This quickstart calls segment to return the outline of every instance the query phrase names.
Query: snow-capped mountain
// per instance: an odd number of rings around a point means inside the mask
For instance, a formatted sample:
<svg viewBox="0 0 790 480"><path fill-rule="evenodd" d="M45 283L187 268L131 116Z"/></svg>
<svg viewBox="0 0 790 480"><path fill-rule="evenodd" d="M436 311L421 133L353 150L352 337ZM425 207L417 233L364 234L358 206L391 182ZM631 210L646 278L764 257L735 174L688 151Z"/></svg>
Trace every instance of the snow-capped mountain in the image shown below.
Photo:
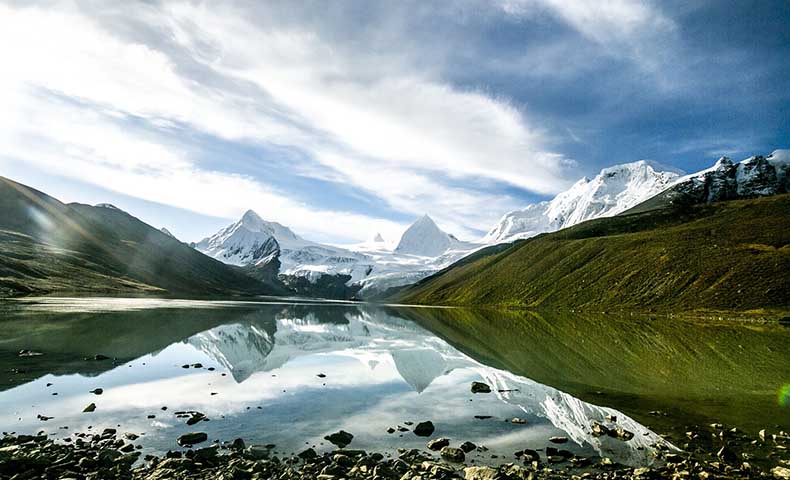
<svg viewBox="0 0 790 480"><path fill-rule="evenodd" d="M172 234L167 228L163 227L159 229L161 230L160 231L166 235L174 239L176 239L175 235Z"/></svg>
<svg viewBox="0 0 790 480"><path fill-rule="evenodd" d="M303 239L287 227L277 223L264 220L250 209L236 222L194 245L197 250L222 262L239 266L264 267L279 260L279 273L288 286L303 294L314 295L352 295L356 292L369 296L392 287L410 284L447 266L481 245L462 241L443 231L426 215L419 219L406 230L396 247L377 234L369 241L347 248L321 244ZM337 282L328 276L320 288L315 286L323 276L349 275L340 282L349 288L339 288Z"/></svg>
<svg viewBox="0 0 790 480"><path fill-rule="evenodd" d="M452 235L442 231L428 215L424 215L410 226L403 234L395 250L396 253L414 255L428 257L437 257L441 255L451 248L461 243L459 240Z"/></svg>
<svg viewBox="0 0 790 480"><path fill-rule="evenodd" d="M280 262L279 274L305 277L312 281L326 274L337 274L350 275L349 284L356 282L367 276L372 267L372 262L366 255L341 248L317 243L303 239L287 227L278 223L264 220L252 210L248 210L240 220L197 243L194 247L205 254L225 263L241 266L264 266L276 259Z"/></svg>
<svg viewBox="0 0 790 480"><path fill-rule="evenodd" d="M681 176L683 172L659 165L653 162L643 160L602 169L592 180L583 177L568 190L557 195L554 199L530 205L522 209L507 213L488 233L481 242L488 244L494 244L533 236L541 233L559 230L591 219L616 215L662 192Z"/></svg>
<svg viewBox="0 0 790 480"><path fill-rule="evenodd" d="M662 195L663 199L673 201L681 198L688 203L704 203L716 201L772 195L790 192L790 150L777 150L766 157L760 155L750 157L739 162L733 162L727 157L721 157L713 167L678 179Z"/></svg>

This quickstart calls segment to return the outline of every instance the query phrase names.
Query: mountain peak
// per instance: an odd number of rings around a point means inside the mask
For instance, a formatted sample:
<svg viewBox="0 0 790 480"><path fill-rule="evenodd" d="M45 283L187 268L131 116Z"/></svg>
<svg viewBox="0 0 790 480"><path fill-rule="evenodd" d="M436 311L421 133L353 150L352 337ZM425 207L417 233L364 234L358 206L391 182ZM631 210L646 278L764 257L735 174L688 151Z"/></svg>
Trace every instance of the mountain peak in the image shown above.
<svg viewBox="0 0 790 480"><path fill-rule="evenodd" d="M241 218L240 220L243 224L246 223L251 223L256 224L260 223L264 221L254 210L248 209Z"/></svg>
<svg viewBox="0 0 790 480"><path fill-rule="evenodd" d="M379 243L383 243L384 241L384 239L380 233L376 233L376 234L373 239L373 242Z"/></svg>
<svg viewBox="0 0 790 480"><path fill-rule="evenodd" d="M426 214L415 221L403 234L395 250L396 252L422 256L437 256L442 254L450 247L452 240L447 233L443 232L430 217Z"/></svg>

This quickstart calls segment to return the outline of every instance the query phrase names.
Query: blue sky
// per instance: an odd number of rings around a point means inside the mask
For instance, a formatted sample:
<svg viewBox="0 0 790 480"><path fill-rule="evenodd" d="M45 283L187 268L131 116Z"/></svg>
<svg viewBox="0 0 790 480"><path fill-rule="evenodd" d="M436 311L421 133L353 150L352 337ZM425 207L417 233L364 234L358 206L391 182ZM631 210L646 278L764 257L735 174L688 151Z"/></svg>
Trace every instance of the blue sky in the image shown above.
<svg viewBox="0 0 790 480"><path fill-rule="evenodd" d="M482 234L505 212L551 196L604 167L647 158L692 172L706 167L722 154L738 159L790 146L790 6L789 2L534 0L464 0L456 2L291 2L0 2L0 56L5 63L0 88L0 173L68 201L113 203L157 227L165 226L185 241L199 240L251 209L319 242L352 243L380 233L392 240L415 218L427 212L445 229L469 240Z"/></svg>

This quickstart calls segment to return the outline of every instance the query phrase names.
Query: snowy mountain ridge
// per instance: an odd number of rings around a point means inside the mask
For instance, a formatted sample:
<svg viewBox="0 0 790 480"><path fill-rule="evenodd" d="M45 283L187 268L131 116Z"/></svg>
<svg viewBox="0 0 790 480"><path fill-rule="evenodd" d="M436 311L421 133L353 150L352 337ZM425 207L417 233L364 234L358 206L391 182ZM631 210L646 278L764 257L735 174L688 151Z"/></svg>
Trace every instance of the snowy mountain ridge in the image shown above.
<svg viewBox="0 0 790 480"><path fill-rule="evenodd" d="M649 161L642 160L602 169L592 180L583 178L575 183L572 187L556 196L551 200L529 205L525 208L507 213L500 220L481 241L486 244L496 244L534 236L540 233L555 231L592 219L616 215L662 192L681 176L683 172Z"/></svg>

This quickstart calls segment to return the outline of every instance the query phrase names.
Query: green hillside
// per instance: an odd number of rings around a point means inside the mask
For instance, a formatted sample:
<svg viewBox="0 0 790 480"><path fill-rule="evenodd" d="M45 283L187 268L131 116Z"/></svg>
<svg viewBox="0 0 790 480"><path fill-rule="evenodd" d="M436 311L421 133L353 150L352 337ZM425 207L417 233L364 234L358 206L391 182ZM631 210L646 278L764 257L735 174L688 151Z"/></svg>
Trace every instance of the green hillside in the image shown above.
<svg viewBox="0 0 790 480"><path fill-rule="evenodd" d="M398 293L397 302L443 305L492 305L526 307L618 309L643 311L746 310L760 309L786 311L790 305L790 194L763 198L656 210L590 221L558 232L542 235L516 244L502 251L457 264Z"/></svg>
<svg viewBox="0 0 790 480"><path fill-rule="evenodd" d="M76 204L66 205L38 191L4 178L0 177L0 265L0 296L61 293L142 294L219 295L281 293L282 289L274 285L267 285L246 275L240 270L210 258L120 210Z"/></svg>

